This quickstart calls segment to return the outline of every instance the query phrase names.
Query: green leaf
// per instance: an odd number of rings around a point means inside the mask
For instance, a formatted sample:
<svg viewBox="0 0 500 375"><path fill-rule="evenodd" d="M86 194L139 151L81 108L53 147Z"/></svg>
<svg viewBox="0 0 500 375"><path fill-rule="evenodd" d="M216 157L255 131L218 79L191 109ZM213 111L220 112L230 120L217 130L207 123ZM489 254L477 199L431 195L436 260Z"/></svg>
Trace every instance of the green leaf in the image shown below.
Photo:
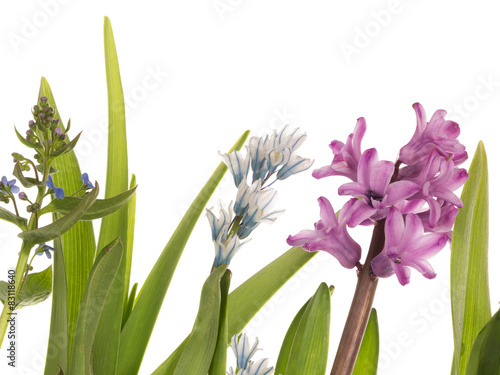
<svg viewBox="0 0 500 375"><path fill-rule="evenodd" d="M66 279L67 285L66 294L68 310L68 341L69 353L71 353L74 331L80 306L83 296L87 280L95 258L96 246L92 223L80 221L61 237L61 250L64 254L64 266L66 273ZM53 163L53 167L61 171L53 176L54 184L59 187L63 188L65 192L70 193L77 191L81 186L81 171L76 157L73 150L55 159ZM59 126L66 132L64 125L60 116L60 112L57 108L53 94L49 85L46 79L42 77L40 86L39 97L44 96L48 98L48 102L55 110L55 114L54 119L61 119ZM63 282L63 278L54 279L54 283ZM59 218L58 214L53 214L54 221ZM54 291L59 289L55 286Z"/></svg>
<svg viewBox="0 0 500 375"><path fill-rule="evenodd" d="M85 213L80 220L95 220L106 216L115 212L125 205L134 194L137 188L135 187L114 197L107 199L97 199L91 207ZM66 197L63 199L54 199L46 206L40 210L40 216L46 213L55 212L65 215L77 207L83 198L81 197Z"/></svg>
<svg viewBox="0 0 500 375"><path fill-rule="evenodd" d="M104 309L96 335L95 350L93 359L95 372L108 375L113 375L116 370L124 307L127 301L129 287L126 266L128 262L128 204L114 213L103 218L100 229L98 248L117 237L121 238L125 251L113 287L116 292L110 298ZM105 198L110 198L128 190L128 170L127 147L125 115L125 105L115 42L110 21L106 16L104 22L104 45L108 102L108 136L107 165Z"/></svg>
<svg viewBox="0 0 500 375"><path fill-rule="evenodd" d="M262 269L242 284L229 295L228 306L228 310L232 312L229 316L228 331L228 337L231 338L234 334L242 332L245 326L281 287L299 270L310 260L315 256L316 252L310 253L298 247L294 247Z"/></svg>
<svg viewBox="0 0 500 375"><path fill-rule="evenodd" d="M276 292L299 270L310 260L316 255L316 252L311 253L305 251L298 247L294 247L262 269L242 284L235 290L229 294L228 303L228 311L231 311L228 317L228 342L233 335L242 332L244 328L248 323ZM178 347L153 373L153 375L171 375L187 341L187 337Z"/></svg>
<svg viewBox="0 0 500 375"><path fill-rule="evenodd" d="M83 298L75 331L74 342L71 363L71 375L87 375L94 374L91 363L94 347L94 341L97 329L106 301L112 294L112 285L119 268L123 254L123 246L119 238L117 238L99 252L88 279Z"/></svg>
<svg viewBox="0 0 500 375"><path fill-rule="evenodd" d="M377 373L379 353L379 334L377 314L376 310L372 308L370 316L363 338L354 369L352 375L376 375Z"/></svg>
<svg viewBox="0 0 500 375"><path fill-rule="evenodd" d="M49 169L49 175L53 175L60 171L52 166ZM44 172L44 168L43 165L39 164L37 166L36 164L36 168L39 172L43 173Z"/></svg>
<svg viewBox="0 0 500 375"><path fill-rule="evenodd" d="M296 331L294 339L291 347L287 366L284 375L324 375L326 370L328 355L329 334L330 320L330 295L329 290L326 284L322 283L310 301L305 310Z"/></svg>
<svg viewBox="0 0 500 375"><path fill-rule="evenodd" d="M13 174L19 181L24 187L29 188L37 186L43 186L44 182L39 181L34 178L26 177L24 176L19 163L18 161L15 165L14 169Z"/></svg>
<svg viewBox="0 0 500 375"><path fill-rule="evenodd" d="M54 241L53 281L52 288L52 306L50 327L47 352L44 375L53 375L59 369L60 373L68 373L69 367L69 353L68 314L66 275L64 262L64 258L60 237Z"/></svg>
<svg viewBox="0 0 500 375"><path fill-rule="evenodd" d="M488 280L488 173L487 160L484 146L481 141L478 146L469 170L469 177L463 188L461 199L464 204L455 221L451 249L451 299L455 349L452 370L452 374L465 374L469 354L478 333L491 317Z"/></svg>
<svg viewBox="0 0 500 375"><path fill-rule="evenodd" d="M54 152L50 155L51 159L56 157L61 156L73 150L77 143L82 133L81 131L72 141L70 141L58 150Z"/></svg>
<svg viewBox="0 0 500 375"><path fill-rule="evenodd" d="M15 131L16 135L21 143L30 148L36 148L39 146L35 143L32 143L27 141L17 130L18 129L14 126Z"/></svg>
<svg viewBox="0 0 500 375"><path fill-rule="evenodd" d="M14 224L18 226L21 230L26 231L27 229L27 221L26 219L16 215L13 213L7 210L2 207L0 207L0 219Z"/></svg>
<svg viewBox="0 0 500 375"><path fill-rule="evenodd" d="M204 284L202 291L198 313L192 332L180 358L175 370L174 375L183 375L187 374L194 375L206 375L210 367L217 343L221 297L221 279L226 271L227 265L222 265L213 271Z"/></svg>
<svg viewBox="0 0 500 375"><path fill-rule="evenodd" d="M467 366L467 375L496 375L500 374L500 309L482 329L476 338L471 351L470 354Z"/></svg>
<svg viewBox="0 0 500 375"><path fill-rule="evenodd" d="M73 210L66 215L50 224L44 227L23 232L22 232L17 236L33 245L50 241L60 236L65 233L75 225L92 205L96 199L99 191L99 187L96 183L96 187L89 192Z"/></svg>
<svg viewBox="0 0 500 375"><path fill-rule="evenodd" d="M121 375L130 374L137 374L163 301L183 250L196 223L208 201L227 169L224 163L220 163L208 181L194 200L174 232L149 275L139 294L134 308L121 334L118 367L117 373ZM241 136L232 149L240 150L248 135L248 131Z"/></svg>
<svg viewBox="0 0 500 375"><path fill-rule="evenodd" d="M227 359L228 325L228 313L227 304L229 288L232 274L230 270L227 269L221 280L220 287L220 293L221 297L219 319L218 326L217 341L215 350L209 370L207 375L216 375L225 374Z"/></svg>
<svg viewBox="0 0 500 375"><path fill-rule="evenodd" d="M28 274L22 290L19 293L16 300L16 309L20 309L27 306L32 306L42 302L48 298L51 292L52 282L52 269L50 265L48 268L41 272ZM8 283L4 281L0 281L0 300L4 303L7 296L8 288Z"/></svg>
<svg viewBox="0 0 500 375"><path fill-rule="evenodd" d="M136 194L133 194L130 199L128 203L128 217L127 240L126 255L125 278L125 285L127 285L127 290L130 283L130 277L132 262L133 249L135 228L136 206ZM132 173L130 185L130 189L136 189L137 185L136 180L136 176ZM131 310L130 310L125 317L126 312L124 310L124 315L122 321L122 328L123 328L130 314ZM133 303L135 304L135 292L134 297Z"/></svg>

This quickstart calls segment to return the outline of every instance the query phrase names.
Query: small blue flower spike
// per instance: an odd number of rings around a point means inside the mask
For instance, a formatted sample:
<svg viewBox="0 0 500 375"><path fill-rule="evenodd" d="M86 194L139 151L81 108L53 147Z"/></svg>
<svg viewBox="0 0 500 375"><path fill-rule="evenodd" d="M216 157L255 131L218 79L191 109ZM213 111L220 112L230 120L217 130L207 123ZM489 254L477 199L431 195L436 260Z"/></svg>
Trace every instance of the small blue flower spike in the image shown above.
<svg viewBox="0 0 500 375"><path fill-rule="evenodd" d="M55 186L51 176L49 174L48 179L48 181L46 181L46 186L53 190L55 195L56 199L63 199L65 196L64 190L62 188Z"/></svg>
<svg viewBox="0 0 500 375"><path fill-rule="evenodd" d="M94 185L90 182L89 177L87 173L83 173L80 179L81 180L82 180L85 185L87 185L88 188L93 189L94 187Z"/></svg>
<svg viewBox="0 0 500 375"><path fill-rule="evenodd" d="M52 257L50 251L54 251L55 250L54 248L49 246L44 243L41 243L37 249L37 253L36 254L40 256L44 254L46 255L49 260Z"/></svg>

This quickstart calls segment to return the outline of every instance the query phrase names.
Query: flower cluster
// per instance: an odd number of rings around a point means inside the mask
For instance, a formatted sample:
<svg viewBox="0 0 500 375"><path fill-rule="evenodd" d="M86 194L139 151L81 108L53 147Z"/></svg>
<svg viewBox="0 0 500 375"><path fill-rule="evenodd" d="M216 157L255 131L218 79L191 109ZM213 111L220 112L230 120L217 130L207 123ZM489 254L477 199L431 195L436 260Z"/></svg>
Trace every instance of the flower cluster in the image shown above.
<svg viewBox="0 0 500 375"><path fill-rule="evenodd" d="M258 225L265 222L272 223L285 210L273 210L278 193L270 186L277 181L286 179L292 175L308 169L312 165L313 160L303 158L297 155L296 151L306 138L306 133L300 133L298 128L291 130L286 126L279 131L274 131L272 135L263 137L251 137L245 157L240 151L235 151L222 155L224 161L233 176L234 182L238 190L234 204L232 202L226 210L221 203L218 218L212 209L207 209L207 214L212 231L212 239L214 243L216 256L215 255L214 267L229 263L234 255L244 242L239 241L247 238ZM274 175L274 180L269 182Z"/></svg>
<svg viewBox="0 0 500 375"><path fill-rule="evenodd" d="M244 375L271 375L275 372L273 367L268 367L268 359L263 359L253 362L251 359L258 349L258 339L256 339L252 347L246 334L236 334L232 337L230 346L237 360L236 371L231 366L226 374L231 375L235 375L236 373Z"/></svg>
<svg viewBox="0 0 500 375"><path fill-rule="evenodd" d="M350 134L345 144L336 140L330 143L334 156L331 165L314 170L313 175L317 179L329 176L344 176L352 181L339 186L338 194L353 197L344 204L337 218L330 202L324 197L319 198L321 219L315 225L315 230L305 230L288 238L287 243L293 246L300 246L309 251L324 250L335 256L344 268L360 267L361 248L350 236L346 229L362 225L384 224L385 244L383 250L371 262L373 273L381 278L396 274L400 283L405 286L410 280L410 266L429 278L433 278L436 274L427 260L441 250L451 238L451 231L458 209L464 205L453 191L462 186L468 177L466 170L456 167L468 159L465 147L457 140L460 130L458 124L445 118L446 111L437 110L428 122L423 107L417 102L414 106L417 118L416 130L409 143L401 148L396 163L379 159L376 148L370 148L362 152L361 142L366 130L366 121L362 118L358 119L354 132Z"/></svg>

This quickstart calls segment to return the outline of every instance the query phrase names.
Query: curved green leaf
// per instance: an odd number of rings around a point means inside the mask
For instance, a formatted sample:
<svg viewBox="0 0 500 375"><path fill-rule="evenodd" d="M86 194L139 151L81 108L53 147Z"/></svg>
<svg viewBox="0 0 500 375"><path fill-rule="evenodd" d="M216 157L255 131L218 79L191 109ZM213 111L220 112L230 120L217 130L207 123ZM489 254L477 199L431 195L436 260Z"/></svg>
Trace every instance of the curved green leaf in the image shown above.
<svg viewBox="0 0 500 375"><path fill-rule="evenodd" d="M27 219L24 218L16 215L13 213L7 210L2 207L0 207L0 219L14 224L18 226L21 230L26 231L27 229Z"/></svg>
<svg viewBox="0 0 500 375"><path fill-rule="evenodd" d="M135 193L137 186L114 197L107 199L97 199L89 209L85 213L80 220L94 220L102 218L115 212L125 205ZM66 197L63 199L54 199L46 206L40 210L40 216L46 213L55 212L65 215L77 207L83 198L81 197Z"/></svg>
<svg viewBox="0 0 500 375"><path fill-rule="evenodd" d="M329 290L326 284L322 282L307 306L298 325L293 342L291 347L286 372L282 375L324 375L326 370L328 355L329 334L330 320L330 295Z"/></svg>
<svg viewBox="0 0 500 375"><path fill-rule="evenodd" d="M52 267L50 266L41 272L28 274L22 290L18 294L16 301L16 309L20 309L27 306L32 306L42 302L50 296L52 285ZM0 301L4 304L8 291L8 284L4 281L0 281Z"/></svg>
<svg viewBox="0 0 500 375"><path fill-rule="evenodd" d="M227 320L228 316L227 301L231 278L232 275L230 270L226 270L220 282L220 292L221 296L220 305L220 309L217 338L216 346L212 361L207 375L216 375L225 374L227 359L227 347L228 337L227 333L228 329L228 322Z"/></svg>
<svg viewBox="0 0 500 375"><path fill-rule="evenodd" d="M75 225L92 205L96 199L99 191L99 187L96 183L96 187L89 192L73 210L66 215L50 224L44 227L28 231L22 232L17 236L32 244L38 244L50 241L60 236L65 233Z"/></svg>
<svg viewBox="0 0 500 375"><path fill-rule="evenodd" d="M464 204L455 221L451 249L451 299L455 349L452 370L452 375L459 374L465 374L470 351L478 333L491 317L488 278L488 173L487 160L484 145L480 142L477 148L469 170L469 177L463 188L461 199Z"/></svg>
<svg viewBox="0 0 500 375"><path fill-rule="evenodd" d="M37 144L29 142L18 132L16 127L14 125L14 128L16 135L21 143L30 148L37 148L38 146Z"/></svg>
<svg viewBox="0 0 500 375"><path fill-rule="evenodd" d="M70 373L73 375L87 375L94 374L91 363L94 347L94 341L97 329L104 307L106 301L111 294L113 283L123 256L123 245L118 237L108 245L104 247L97 257L88 279L81 305L75 332L71 363L71 369Z"/></svg>
<svg viewBox="0 0 500 375"><path fill-rule="evenodd" d="M13 174L19 181L24 187L29 188L37 186L43 186L44 182L39 181L34 178L25 177L22 170L21 171L19 160L15 165L14 169Z"/></svg>
<svg viewBox="0 0 500 375"><path fill-rule="evenodd" d="M54 283L66 283L67 315L68 335L68 352L71 353L74 331L87 280L95 259L96 245L92 223L79 221L67 232L60 239L60 249L63 253L64 265L66 276L54 279ZM75 153L72 151L54 159L52 166L61 171L53 175L54 185L63 188L65 192L71 193L77 191L81 186L81 171ZM40 84L39 97L46 96L50 104L55 110L54 119L61 119L59 125L66 134L70 125L68 120L67 127L65 128L48 81L43 76ZM58 293L61 289L55 285L53 293ZM59 214L53 214L53 222L59 218ZM54 247L58 250L57 239Z"/></svg>
<svg viewBox="0 0 500 375"><path fill-rule="evenodd" d="M132 288L127 301L127 305L126 305L123 313L122 324L122 329L129 317L134 305L138 284L139 283L135 283Z"/></svg>
<svg viewBox="0 0 500 375"><path fill-rule="evenodd" d="M96 336L94 362L95 372L110 375L115 374L117 363L123 312L127 300L129 289L129 279L126 273L128 241L128 205L124 205L120 210L103 218L100 229L98 244L99 248L117 236L122 239L125 252L112 289L118 291L111 296L103 312ZM110 198L127 190L129 185L128 180L128 169L127 146L125 116L125 105L115 42L111 25L109 18L104 17L104 45L108 102L108 141L107 164L105 198Z"/></svg>
<svg viewBox="0 0 500 375"><path fill-rule="evenodd" d="M183 250L196 223L208 201L227 169L224 163L220 164L194 200L174 232L150 273L138 296L135 306L121 334L118 367L117 373L121 375L137 374L149 340L162 304L170 283ZM231 150L240 150L249 134L247 130L239 139Z"/></svg>
<svg viewBox="0 0 500 375"><path fill-rule="evenodd" d="M285 374L290 356L290 354L297 331L305 311L311 301L311 297L301 308L292 321L286 334L281 347L277 361L275 371L276 374ZM332 294L334 289L333 287L330 287L330 294Z"/></svg>
<svg viewBox="0 0 500 375"><path fill-rule="evenodd" d="M472 348L467 366L467 375L496 375L500 374L500 309L482 329L476 338Z"/></svg>
<svg viewBox="0 0 500 375"><path fill-rule="evenodd" d="M75 138L67 143L62 147L58 150L52 153L50 156L52 158L56 157L61 156L73 150L77 143L82 133L81 131Z"/></svg>
<svg viewBox="0 0 500 375"><path fill-rule="evenodd" d="M352 375L376 375L377 373L379 353L379 334L377 314L376 310L372 308L370 316L363 338L354 369Z"/></svg>
<svg viewBox="0 0 500 375"><path fill-rule="evenodd" d="M206 375L210 367L217 343L221 297L221 279L226 271L227 265L222 265L213 271L204 284L202 291L198 313L192 332L175 369L174 375Z"/></svg>

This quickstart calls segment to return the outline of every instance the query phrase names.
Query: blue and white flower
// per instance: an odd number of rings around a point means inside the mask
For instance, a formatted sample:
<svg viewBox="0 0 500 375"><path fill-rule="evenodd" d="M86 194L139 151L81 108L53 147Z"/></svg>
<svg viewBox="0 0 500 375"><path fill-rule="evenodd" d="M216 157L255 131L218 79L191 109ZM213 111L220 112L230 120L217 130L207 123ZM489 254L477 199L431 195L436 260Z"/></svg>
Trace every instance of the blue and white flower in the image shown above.
<svg viewBox="0 0 500 375"><path fill-rule="evenodd" d="M315 160L308 159L301 157L294 153L291 156L288 161L277 173L276 179L283 180L289 177L294 174L299 173L306 170L311 167Z"/></svg>
<svg viewBox="0 0 500 375"><path fill-rule="evenodd" d="M258 193L261 189L262 183L260 179L255 181L249 186L247 182L246 178L242 180L242 181L238 187L238 190L235 203L234 208L235 215L242 217L246 212L248 208L249 203L254 200L254 198Z"/></svg>
<svg viewBox="0 0 500 375"><path fill-rule="evenodd" d="M232 337L230 346L237 360L237 368L240 370L247 368L249 362L252 357L258 349L257 347L259 342L257 337L254 343L251 347L248 336L244 333L240 334L240 335L236 334Z"/></svg>
<svg viewBox="0 0 500 375"><path fill-rule="evenodd" d="M262 359L255 362L249 361L248 365L245 370L240 374L244 375L271 375L275 372L273 367L268 367L268 359Z"/></svg>
<svg viewBox="0 0 500 375"><path fill-rule="evenodd" d="M226 227L228 228L231 224L233 219L232 202L230 203L227 210L223 207L222 200L219 203L220 210L219 211L219 217L216 216L212 208L206 210L207 212L207 217L209 221L211 227L212 233L212 240L217 240L221 231Z"/></svg>
<svg viewBox="0 0 500 375"><path fill-rule="evenodd" d="M240 151L235 150L230 153L222 154L222 157L224 162L233 176L236 188L240 185L241 181L247 177L248 172L250 165L250 157L249 152L244 158Z"/></svg>

